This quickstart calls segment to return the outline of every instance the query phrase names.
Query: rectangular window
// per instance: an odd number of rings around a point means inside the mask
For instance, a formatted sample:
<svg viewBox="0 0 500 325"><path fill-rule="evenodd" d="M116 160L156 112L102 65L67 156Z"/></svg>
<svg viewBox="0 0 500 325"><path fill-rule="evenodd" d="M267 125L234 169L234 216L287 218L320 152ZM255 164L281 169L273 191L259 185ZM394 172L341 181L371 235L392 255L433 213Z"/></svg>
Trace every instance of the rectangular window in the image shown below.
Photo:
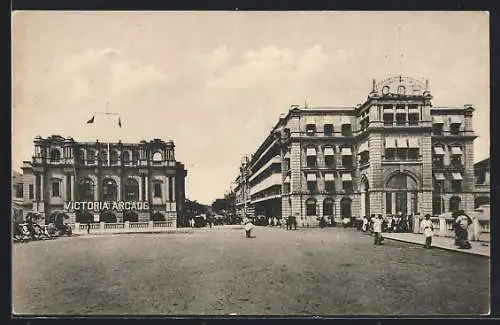
<svg viewBox="0 0 500 325"><path fill-rule="evenodd" d="M396 113L396 125L400 126L405 125L406 119L406 113Z"/></svg>
<svg viewBox="0 0 500 325"><path fill-rule="evenodd" d="M395 160L395 151L397 151L393 148L387 148L389 149L385 149L385 159L388 160Z"/></svg>
<svg viewBox="0 0 500 325"><path fill-rule="evenodd" d="M408 116L409 125L418 125L419 119L419 114L417 113L409 113Z"/></svg>
<svg viewBox="0 0 500 325"><path fill-rule="evenodd" d="M168 192L169 196L169 201L172 202L173 200L173 177L169 177L168 180L169 180L168 184L169 194Z"/></svg>
<svg viewBox="0 0 500 325"><path fill-rule="evenodd" d="M334 156L332 156L328 155L330 156L325 156L325 166L330 168L333 167L334 167Z"/></svg>
<svg viewBox="0 0 500 325"><path fill-rule="evenodd" d="M306 131L307 135L314 135L316 131L316 125L314 124L307 124L306 127Z"/></svg>
<svg viewBox="0 0 500 325"><path fill-rule="evenodd" d="M28 188L29 190L29 198L30 200L34 198L34 188L33 184L29 184Z"/></svg>
<svg viewBox="0 0 500 325"><path fill-rule="evenodd" d="M444 181L442 180L435 180L434 183L434 192L439 193L445 192L444 191Z"/></svg>
<svg viewBox="0 0 500 325"><path fill-rule="evenodd" d="M308 168L309 167L316 167L317 165L317 157L315 156L307 156L306 163Z"/></svg>
<svg viewBox="0 0 500 325"><path fill-rule="evenodd" d="M15 196L18 198L22 198L23 196L23 189L22 184L16 184L15 187Z"/></svg>
<svg viewBox="0 0 500 325"><path fill-rule="evenodd" d="M451 124L450 127L450 133L453 135L458 135L460 132L460 124Z"/></svg>
<svg viewBox="0 0 500 325"><path fill-rule="evenodd" d="M435 167L442 168L444 165L444 159L442 155L434 155L433 158L433 166Z"/></svg>
<svg viewBox="0 0 500 325"><path fill-rule="evenodd" d="M160 182L155 182L154 185L154 197L158 198L161 197L162 197L161 184Z"/></svg>
<svg viewBox="0 0 500 325"><path fill-rule="evenodd" d="M442 212L442 206L443 206L441 197L440 196L436 196L434 197L433 198L433 215L440 215Z"/></svg>
<svg viewBox="0 0 500 325"><path fill-rule="evenodd" d="M342 166L346 168L351 168L353 164L352 161L352 156L348 155L343 155L342 158Z"/></svg>
<svg viewBox="0 0 500 325"><path fill-rule="evenodd" d="M433 124L433 135L442 135L443 131L443 125L441 124Z"/></svg>
<svg viewBox="0 0 500 325"><path fill-rule="evenodd" d="M325 181L325 191L329 193L333 193L335 190L335 186L334 181Z"/></svg>
<svg viewBox="0 0 500 325"><path fill-rule="evenodd" d="M385 126L392 126L394 121L394 115L391 110L391 112L389 113L384 112L383 115L383 121Z"/></svg>
<svg viewBox="0 0 500 325"><path fill-rule="evenodd" d="M452 183L452 188L453 192L457 193L462 192L462 182L459 180L453 180Z"/></svg>
<svg viewBox="0 0 500 325"><path fill-rule="evenodd" d="M316 193L317 189L317 182L313 181L308 181L307 183L308 191L312 194Z"/></svg>
<svg viewBox="0 0 500 325"><path fill-rule="evenodd" d="M392 193L388 192L386 192L386 214L392 214Z"/></svg>
<svg viewBox="0 0 500 325"><path fill-rule="evenodd" d="M59 197L60 195L60 183L58 181L54 181L53 183L52 181L52 196L55 197Z"/></svg>
<svg viewBox="0 0 500 325"><path fill-rule="evenodd" d="M455 167L461 167L462 165L462 156L460 155L452 155L450 161L451 165Z"/></svg>
<svg viewBox="0 0 500 325"><path fill-rule="evenodd" d="M367 151L363 151L362 153L361 151L360 158L360 164L365 164L369 162L369 152Z"/></svg>
<svg viewBox="0 0 500 325"><path fill-rule="evenodd" d="M419 158L419 149L417 148L411 148L409 149L408 150L408 160L418 160Z"/></svg>
<svg viewBox="0 0 500 325"><path fill-rule="evenodd" d="M324 135L327 136L332 136L333 134L333 125L331 124L325 124L324 127Z"/></svg>
<svg viewBox="0 0 500 325"><path fill-rule="evenodd" d="M397 160L407 160L408 149L406 148L397 148L396 152Z"/></svg>
<svg viewBox="0 0 500 325"><path fill-rule="evenodd" d="M353 185L352 181L343 181L343 188L346 193L349 194L353 192Z"/></svg>
<svg viewBox="0 0 500 325"><path fill-rule="evenodd" d="M351 126L350 124L345 124L343 125L342 126L342 131L341 129L342 135L343 136L350 136L352 135L352 131Z"/></svg>

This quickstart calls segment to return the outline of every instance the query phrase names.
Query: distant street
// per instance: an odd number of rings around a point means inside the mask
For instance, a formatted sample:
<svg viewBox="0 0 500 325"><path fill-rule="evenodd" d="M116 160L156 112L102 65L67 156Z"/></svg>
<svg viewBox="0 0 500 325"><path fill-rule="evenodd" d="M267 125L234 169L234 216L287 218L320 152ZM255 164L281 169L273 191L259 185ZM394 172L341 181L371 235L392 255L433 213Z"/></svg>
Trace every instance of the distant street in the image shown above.
<svg viewBox="0 0 500 325"><path fill-rule="evenodd" d="M13 249L13 311L18 314L63 314L86 315L121 314L186 315L227 315L233 313L241 315L397 315L476 314L487 313L489 309L489 259L437 249L426 250L419 246L385 239L383 246L374 246L371 237L354 230L338 228L286 230L257 226L252 233L256 238L247 239L243 230L202 231L189 234L183 233L87 236L14 244Z"/></svg>

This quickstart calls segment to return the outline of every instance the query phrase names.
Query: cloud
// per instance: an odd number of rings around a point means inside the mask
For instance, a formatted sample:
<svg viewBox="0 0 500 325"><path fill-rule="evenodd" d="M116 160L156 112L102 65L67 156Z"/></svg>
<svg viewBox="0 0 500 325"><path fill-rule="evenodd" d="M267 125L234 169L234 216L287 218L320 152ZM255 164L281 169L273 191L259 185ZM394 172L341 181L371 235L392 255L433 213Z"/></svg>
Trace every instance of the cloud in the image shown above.
<svg viewBox="0 0 500 325"><path fill-rule="evenodd" d="M42 82L41 89L47 91L56 89L60 90L55 98L57 103L65 107L72 106L78 106L82 104L96 103L100 101L111 101L123 99L135 91L152 86L165 86L169 84L171 79L169 75L154 65L142 63L126 56L123 52L113 48L87 50L81 53L75 54L57 62L50 70L50 72Z"/></svg>

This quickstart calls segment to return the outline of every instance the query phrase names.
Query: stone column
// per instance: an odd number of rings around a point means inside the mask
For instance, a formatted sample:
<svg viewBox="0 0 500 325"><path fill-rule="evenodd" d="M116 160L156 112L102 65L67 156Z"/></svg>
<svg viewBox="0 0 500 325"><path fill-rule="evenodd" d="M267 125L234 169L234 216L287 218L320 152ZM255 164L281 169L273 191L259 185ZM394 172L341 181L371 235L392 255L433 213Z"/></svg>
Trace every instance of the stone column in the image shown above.
<svg viewBox="0 0 500 325"><path fill-rule="evenodd" d="M142 201L143 199L142 193L143 191L143 187L142 178L143 180L142 174L139 179L139 201Z"/></svg>
<svg viewBox="0 0 500 325"><path fill-rule="evenodd" d="M38 175L39 174L35 173L33 178L34 180L33 184L34 192L34 200L37 201L38 201L39 196L38 191L37 177Z"/></svg>
<svg viewBox="0 0 500 325"><path fill-rule="evenodd" d="M447 231L446 226L446 219L443 217L439 217L439 236L444 237L445 237Z"/></svg>
<svg viewBox="0 0 500 325"><path fill-rule="evenodd" d="M175 176L174 176L171 178L172 182L172 198L175 203L176 200L176 193L175 180Z"/></svg>
<svg viewBox="0 0 500 325"><path fill-rule="evenodd" d="M73 175L70 176L70 180L71 192L70 190L71 198L70 196L71 201L75 201L75 176Z"/></svg>
<svg viewBox="0 0 500 325"><path fill-rule="evenodd" d="M43 201L44 201L45 197L44 199L44 176L42 172L40 175L40 184L41 182L40 191L40 200Z"/></svg>
<svg viewBox="0 0 500 325"><path fill-rule="evenodd" d="M144 175L145 183L145 201L149 201L149 190L148 181L149 183L148 175Z"/></svg>

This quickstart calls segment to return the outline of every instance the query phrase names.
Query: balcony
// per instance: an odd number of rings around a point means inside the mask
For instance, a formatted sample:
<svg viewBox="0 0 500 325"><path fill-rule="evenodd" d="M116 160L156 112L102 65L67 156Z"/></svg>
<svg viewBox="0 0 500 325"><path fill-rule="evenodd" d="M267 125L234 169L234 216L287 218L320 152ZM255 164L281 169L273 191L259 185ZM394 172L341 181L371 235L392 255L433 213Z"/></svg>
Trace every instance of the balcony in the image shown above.
<svg viewBox="0 0 500 325"><path fill-rule="evenodd" d="M272 186L278 185L281 186L282 182L282 178L281 173L275 173L268 177L251 187L250 191L250 195L253 195L268 188Z"/></svg>

